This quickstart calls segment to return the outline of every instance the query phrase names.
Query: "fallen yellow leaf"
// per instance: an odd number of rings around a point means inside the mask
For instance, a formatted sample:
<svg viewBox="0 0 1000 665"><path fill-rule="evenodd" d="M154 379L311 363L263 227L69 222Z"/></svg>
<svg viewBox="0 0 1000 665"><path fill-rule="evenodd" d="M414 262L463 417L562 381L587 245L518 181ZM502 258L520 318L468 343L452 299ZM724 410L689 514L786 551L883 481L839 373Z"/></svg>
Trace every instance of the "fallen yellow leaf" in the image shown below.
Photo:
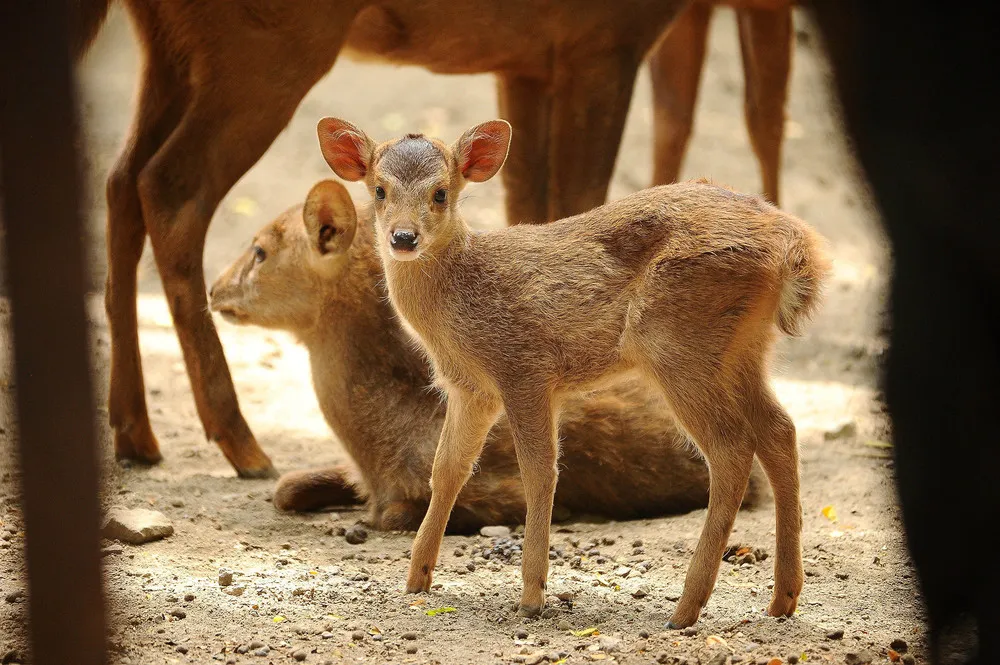
<svg viewBox="0 0 1000 665"><path fill-rule="evenodd" d="M278 615L277 615L273 617L272 621L275 623L279 623L283 622L287 620L284 616Z"/></svg>
<svg viewBox="0 0 1000 665"><path fill-rule="evenodd" d="M727 642L721 636L715 635L711 635L706 638L706 646L710 646L709 647L718 645L719 646L728 647Z"/></svg>
<svg viewBox="0 0 1000 665"><path fill-rule="evenodd" d="M835 509L833 505L828 505L821 510L821 512L828 520L836 522L837 518L837 514Z"/></svg>
<svg viewBox="0 0 1000 665"><path fill-rule="evenodd" d="M598 635L599 631L597 627L590 627L585 629L577 630L573 630L569 631L575 636L580 637L585 637Z"/></svg>
<svg viewBox="0 0 1000 665"><path fill-rule="evenodd" d="M450 613L457 612L457 609L453 607L442 607L440 608L435 608L427 610L426 613L429 616L436 616L440 614Z"/></svg>

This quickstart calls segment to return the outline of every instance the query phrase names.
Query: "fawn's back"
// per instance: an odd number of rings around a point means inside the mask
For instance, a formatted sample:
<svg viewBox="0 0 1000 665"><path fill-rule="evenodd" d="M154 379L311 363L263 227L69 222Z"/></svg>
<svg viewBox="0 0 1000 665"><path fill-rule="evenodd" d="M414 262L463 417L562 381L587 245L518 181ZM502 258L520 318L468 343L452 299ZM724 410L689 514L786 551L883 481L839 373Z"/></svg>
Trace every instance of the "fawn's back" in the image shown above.
<svg viewBox="0 0 1000 665"><path fill-rule="evenodd" d="M699 344L712 337L719 343L704 347L724 356L734 331L753 307L766 321L773 321L793 332L797 310L810 305L815 295L815 276L798 274L818 237L796 218L755 197L703 182L690 182L644 190L581 215L542 226L519 226L470 236L461 250L440 259L395 265L398 270L417 270L434 277L440 298L427 300L424 283L408 280L389 282L402 314L416 330L448 329L449 335L422 335L441 373L453 381L466 374L479 386L496 376L524 377L526 373L557 377L562 385L587 383L634 364L629 357L637 325L645 331L660 321L661 345L684 344L686 340L671 340L668 334L699 334ZM460 346L440 342L442 338L462 339Z"/></svg>

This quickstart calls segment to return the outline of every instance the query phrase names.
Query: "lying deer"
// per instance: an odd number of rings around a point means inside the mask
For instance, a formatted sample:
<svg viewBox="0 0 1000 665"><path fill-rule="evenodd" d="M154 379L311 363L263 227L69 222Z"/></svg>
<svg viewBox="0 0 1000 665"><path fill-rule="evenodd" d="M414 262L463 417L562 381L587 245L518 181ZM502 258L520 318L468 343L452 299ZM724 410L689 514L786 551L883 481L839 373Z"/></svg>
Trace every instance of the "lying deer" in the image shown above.
<svg viewBox="0 0 1000 665"><path fill-rule="evenodd" d="M241 477L274 474L270 460L260 448L241 413L220 342L207 310L202 260L206 231L219 202L270 146L309 89L331 68L341 49L446 73L497 73L501 114L525 130L525 139L513 143L505 177L508 222L542 222L585 211L605 200L638 67L672 20L687 7L685 0L580 0L570 3L530 0L486 1L409 0L310 2L230 0L226 2L125 0L145 56L137 106L130 135L107 181L107 246L109 261L106 302L111 338L109 413L117 456L154 464L162 457L149 420L138 342L136 303L136 270L148 234L181 345L196 405L208 439L215 441ZM787 59L788 35L766 29L785 8L773 13L752 13L741 30L746 62ZM663 43L667 53L653 63L658 102L681 110L694 99L670 74L673 57L690 43L683 30ZM81 0L73 3L73 52L80 57L99 30L112 0ZM675 113L657 114L657 133L665 164L677 162L684 145L664 139ZM761 69L748 67L748 99L770 99L766 91L779 89L754 82ZM781 116L770 114L771 125L751 123L751 135L780 136ZM737 0L747 8L777 0ZM658 178L672 178L670 167L657 167Z"/></svg>
<svg viewBox="0 0 1000 665"><path fill-rule="evenodd" d="M325 181L313 186L304 205L290 209L258 232L249 248L223 272L211 289L211 307L229 321L289 331L308 348L317 400L326 419L356 465L357 472L345 466L289 473L279 481L273 503L283 510L309 510L367 500L371 526L385 530L416 530L428 506L433 457L445 417L445 404L431 388L430 370L423 354L412 344L387 300L381 263L376 252L371 207L360 210L361 224L337 182ZM626 381L592 394L567 400L562 411L562 471L555 499L558 512L599 514L616 520L649 517L706 507L708 496L708 471L666 409L660 394L637 382ZM474 474L459 495L448 526L452 531L473 531L484 525L523 523L526 507L509 423L499 420ZM756 469L744 505L755 499L763 483Z"/></svg>
<svg viewBox="0 0 1000 665"><path fill-rule="evenodd" d="M433 362L435 382L447 395L448 405L432 471L432 498L413 545L407 591L428 591L448 517L495 421L504 413L511 429L527 504L520 612L531 616L543 607L548 567L549 532L557 474L557 416L568 396L628 372L637 372L661 390L675 418L705 455L711 472L708 513L671 626L693 625L712 591L723 551L757 456L769 478L776 504L775 590L768 611L773 616L792 614L802 587L798 461L795 427L768 385L766 363L777 329L795 335L815 306L829 266L818 235L802 221L755 197L700 181L647 189L572 218L536 226L521 225L494 232L472 233L457 208L458 195L468 182L483 182L496 174L504 163L510 142L510 124L499 119L471 128L451 146L415 133L379 145L347 121L326 117L317 126L322 153L333 170L346 181L364 180L374 201L375 236L393 309ZM338 210L351 206L346 190L340 189ZM327 233L337 238L335 222Z"/></svg>

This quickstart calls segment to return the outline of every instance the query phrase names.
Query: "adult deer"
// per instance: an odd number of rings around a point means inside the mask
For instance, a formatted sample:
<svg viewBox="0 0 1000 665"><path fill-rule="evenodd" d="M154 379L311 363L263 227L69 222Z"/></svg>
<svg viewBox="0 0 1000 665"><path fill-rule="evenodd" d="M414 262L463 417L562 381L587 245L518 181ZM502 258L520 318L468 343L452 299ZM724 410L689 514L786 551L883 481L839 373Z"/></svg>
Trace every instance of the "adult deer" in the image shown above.
<svg viewBox="0 0 1000 665"><path fill-rule="evenodd" d="M134 125L107 182L109 267L106 294L112 348L109 410L117 456L152 463L162 458L148 416L138 342L136 306L136 269L148 233L181 346L199 415L208 438L216 442L241 477L266 476L274 472L241 413L220 342L207 309L202 260L206 231L220 200L270 146L308 90L330 69L342 48L447 73L494 72L498 78L501 113L521 129L523 138L514 143L505 173L508 222L543 222L582 212L604 202L639 64L679 12L692 10L684 0L580 0L568 4L529 0L448 2L444 0L392 0L375 5L368 0L336 2L153 0L124 0L143 48L144 64ZM82 54L99 29L111 0L77 0L73 53ZM764 50L771 41L751 38L753 28L740 32L749 51ZM663 42L667 51L683 50L684 32ZM653 74L663 100L674 80ZM653 63L661 73L672 64L662 56ZM661 177L671 177L669 168L656 168ZM585 130L589 138L585 144L576 139ZM658 117L658 126L672 116Z"/></svg>

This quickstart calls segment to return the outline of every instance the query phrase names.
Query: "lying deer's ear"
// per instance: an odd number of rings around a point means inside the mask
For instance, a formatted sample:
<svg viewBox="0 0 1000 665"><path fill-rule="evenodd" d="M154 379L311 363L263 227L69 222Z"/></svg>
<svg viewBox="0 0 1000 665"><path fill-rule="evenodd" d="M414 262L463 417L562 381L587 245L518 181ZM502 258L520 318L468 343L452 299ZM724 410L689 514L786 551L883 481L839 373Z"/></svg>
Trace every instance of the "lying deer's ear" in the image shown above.
<svg viewBox="0 0 1000 665"><path fill-rule="evenodd" d="M313 247L319 254L324 255L344 252L350 247L356 230L357 218L354 203L345 187L339 181L325 180L314 185L307 197L303 210L303 217L306 230Z"/></svg>
<svg viewBox="0 0 1000 665"><path fill-rule="evenodd" d="M512 128L506 120L493 120L476 126L466 131L453 147L453 151L458 159L459 169L465 179L474 182L482 182L490 179L499 171L506 159L509 150Z"/></svg>
<svg viewBox="0 0 1000 665"><path fill-rule="evenodd" d="M335 173L342 178L349 181L358 181L365 177L375 144L364 132L348 122L337 118L324 118L318 122L317 131L322 154Z"/></svg>

